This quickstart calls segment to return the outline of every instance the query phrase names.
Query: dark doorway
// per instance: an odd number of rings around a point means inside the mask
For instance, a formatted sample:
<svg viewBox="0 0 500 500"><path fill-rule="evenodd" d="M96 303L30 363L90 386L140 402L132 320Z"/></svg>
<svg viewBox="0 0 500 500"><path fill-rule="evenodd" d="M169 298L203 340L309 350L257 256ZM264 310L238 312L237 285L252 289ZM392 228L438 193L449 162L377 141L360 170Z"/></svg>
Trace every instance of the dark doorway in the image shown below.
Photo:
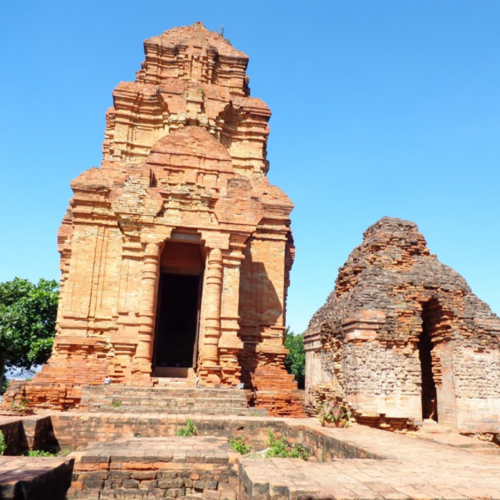
<svg viewBox="0 0 500 500"><path fill-rule="evenodd" d="M196 367L200 305L201 301L201 288L204 266L204 260L202 246L196 242L188 243L171 239L166 242L160 261L161 269L158 297L156 323L155 344L153 362L154 376L165 377L179 377L188 378L193 375L193 371ZM190 234L180 235L185 239L197 236Z"/></svg>
<svg viewBox="0 0 500 500"><path fill-rule="evenodd" d="M421 366L422 384L422 390L421 394L422 404L422 418L438 421L437 406L437 394L432 365L432 356L433 344L431 338L431 333L435 328L435 322L433 321L435 314L431 304L425 304L423 310L423 329L417 344Z"/></svg>
<svg viewBox="0 0 500 500"><path fill-rule="evenodd" d="M156 343L155 368L192 368L194 363L195 347L198 323L200 276L163 273L161 278L159 302L159 312Z"/></svg>

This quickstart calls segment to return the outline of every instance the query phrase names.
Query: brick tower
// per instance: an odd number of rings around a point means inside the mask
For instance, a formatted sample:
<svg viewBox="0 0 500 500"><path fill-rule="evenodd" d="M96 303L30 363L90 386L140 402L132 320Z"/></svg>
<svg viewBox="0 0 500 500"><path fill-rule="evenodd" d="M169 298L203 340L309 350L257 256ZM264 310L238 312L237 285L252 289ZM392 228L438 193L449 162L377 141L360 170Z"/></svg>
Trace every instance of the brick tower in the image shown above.
<svg viewBox="0 0 500 500"><path fill-rule="evenodd" d="M264 102L250 96L246 71L248 56L237 50L218 33L208 31L200 22L188 27L176 28L145 41L145 60L134 82L121 82L113 92L114 106L107 111L101 168L91 168L72 181L73 196L58 235L62 274L57 333L51 358L34 381L23 386L24 395L38 407L65 408L79 405L83 386L108 383L150 387L165 378L185 378L189 383L210 387L230 387L241 383L252 392L255 406L268 408L271 414L300 415L302 411L296 385L284 369L285 303L294 251L289 216L293 206L288 197L265 177L269 167L266 155L270 111Z"/></svg>

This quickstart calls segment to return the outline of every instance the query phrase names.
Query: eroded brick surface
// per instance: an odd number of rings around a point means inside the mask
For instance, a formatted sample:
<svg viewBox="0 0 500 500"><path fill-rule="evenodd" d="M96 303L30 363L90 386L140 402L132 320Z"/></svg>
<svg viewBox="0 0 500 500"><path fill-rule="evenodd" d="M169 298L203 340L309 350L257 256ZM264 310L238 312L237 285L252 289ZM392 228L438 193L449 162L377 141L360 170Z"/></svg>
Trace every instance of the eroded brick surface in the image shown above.
<svg viewBox="0 0 500 500"><path fill-rule="evenodd" d="M500 425L500 320L487 305L474 295L464 279L430 253L423 236L412 222L385 217L365 231L363 243L352 252L344 266L340 269L335 288L324 305L314 316L305 335L307 372L306 379L309 400L317 406L325 399L338 398L348 402L356 412L360 421L385 426L404 426L406 422L421 422L423 417L437 420L441 423L465 431L499 432ZM429 343L425 347L425 335Z"/></svg>
<svg viewBox="0 0 500 500"><path fill-rule="evenodd" d="M237 453L229 447L227 438L213 437L200 437L184 438L180 437L160 438L147 438L124 439L92 446L84 452L75 453L76 459L72 487L67 498L73 499L126 498L235 498L238 481L237 474Z"/></svg>
<svg viewBox="0 0 500 500"><path fill-rule="evenodd" d="M66 499L66 494L71 484L74 459L43 457L36 458L12 456L0 456L0 498L6 500L36 500L41 499L62 500Z"/></svg>
<svg viewBox="0 0 500 500"><path fill-rule="evenodd" d="M101 385L106 377L113 383L147 387L157 383L154 377L189 370L190 382L209 387L234 386L242 382L255 393L252 403L275 414L303 416L303 409L296 385L284 369L285 302L294 249L289 216L293 206L287 195L267 180L266 146L271 112L263 101L251 97L245 71L249 57L232 47L220 34L207 31L200 22L188 27L174 29L145 41L146 59L134 82L121 82L113 92L114 106L108 110L101 168L91 168L72 181L73 196L59 232L58 239L62 271L57 333L51 358L32 383L13 385L5 398L5 404L25 396L32 406L63 409L80 405L82 385ZM160 318L163 308L161 277L168 273L196 276L200 281L200 292L193 317L198 324L193 352L173 360L159 355L158 331L162 329Z"/></svg>

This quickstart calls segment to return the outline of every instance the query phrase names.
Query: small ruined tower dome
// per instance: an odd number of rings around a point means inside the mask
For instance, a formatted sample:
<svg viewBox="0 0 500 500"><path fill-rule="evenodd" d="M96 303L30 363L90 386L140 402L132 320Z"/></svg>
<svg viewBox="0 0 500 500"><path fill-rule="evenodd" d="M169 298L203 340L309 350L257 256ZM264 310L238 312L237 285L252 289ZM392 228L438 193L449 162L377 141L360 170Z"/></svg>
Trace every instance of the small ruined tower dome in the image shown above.
<svg viewBox="0 0 500 500"><path fill-rule="evenodd" d="M313 317L305 334L306 364L306 388L310 399L315 405L324 397L338 397L349 403L361 419L374 425L401 425L430 418L464 431L499 431L500 422L494 423L494 415L500 414L500 389L496 383L500 369L500 319L471 290L464 278L430 253L425 239L413 222L385 216L365 231L362 243L354 250L339 271L334 290Z"/></svg>

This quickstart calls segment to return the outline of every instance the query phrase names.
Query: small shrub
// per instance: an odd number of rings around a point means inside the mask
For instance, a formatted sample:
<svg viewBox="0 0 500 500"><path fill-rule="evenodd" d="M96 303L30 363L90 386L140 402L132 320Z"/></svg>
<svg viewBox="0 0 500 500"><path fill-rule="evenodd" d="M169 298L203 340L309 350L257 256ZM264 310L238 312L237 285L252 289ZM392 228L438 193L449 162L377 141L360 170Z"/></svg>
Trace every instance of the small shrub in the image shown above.
<svg viewBox="0 0 500 500"><path fill-rule="evenodd" d="M287 441L285 437L282 437L278 440L270 428L268 431L268 440L269 448L266 452L266 458L278 457L283 458L299 458L303 460L308 460L309 454L303 446L299 444L294 445L290 445Z"/></svg>
<svg viewBox="0 0 500 500"><path fill-rule="evenodd" d="M221 35L225 42L229 44L230 45L232 45L231 40L225 37L225 29L223 25L221 25L220 28L219 34Z"/></svg>
<svg viewBox="0 0 500 500"><path fill-rule="evenodd" d="M187 419L186 426L184 427L179 428L176 435L182 437L192 437L198 435L197 430L194 424L191 419Z"/></svg>
<svg viewBox="0 0 500 500"><path fill-rule="evenodd" d="M231 438L229 442L230 445L234 450L243 455L249 453L251 450L251 446L245 444L243 436L240 435L235 438Z"/></svg>
<svg viewBox="0 0 500 500"><path fill-rule="evenodd" d="M112 402L110 406L116 408L118 408L122 406L122 402L117 400L116 400Z"/></svg>
<svg viewBox="0 0 500 500"><path fill-rule="evenodd" d="M3 432L0 429L0 456L2 456L7 448L7 445L6 445Z"/></svg>
<svg viewBox="0 0 500 500"><path fill-rule="evenodd" d="M31 457L54 457L58 455L56 454L51 452L40 450L28 450L30 451L26 451L23 455Z"/></svg>
<svg viewBox="0 0 500 500"><path fill-rule="evenodd" d="M15 399L11 402L10 406L10 410L18 412L20 414L28 414L32 413L32 410L28 408L29 400L23 397L19 398L21 399Z"/></svg>
<svg viewBox="0 0 500 500"><path fill-rule="evenodd" d="M24 397L20 399L15 399L11 402L10 407L13 410L22 410L26 409L27 403L27 402Z"/></svg>
<svg viewBox="0 0 500 500"><path fill-rule="evenodd" d="M319 419L322 426L324 426L328 423L335 423L339 427L346 427L349 425L351 414L348 408L337 402L329 401L323 405L319 414Z"/></svg>

